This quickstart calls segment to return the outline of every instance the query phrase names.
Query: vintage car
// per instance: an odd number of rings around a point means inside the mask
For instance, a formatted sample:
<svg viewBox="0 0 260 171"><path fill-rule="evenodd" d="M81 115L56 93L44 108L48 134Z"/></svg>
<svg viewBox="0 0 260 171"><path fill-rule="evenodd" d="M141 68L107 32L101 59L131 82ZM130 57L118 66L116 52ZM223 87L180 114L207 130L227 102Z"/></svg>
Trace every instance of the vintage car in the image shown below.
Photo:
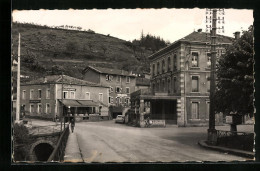
<svg viewBox="0 0 260 171"><path fill-rule="evenodd" d="M125 121L125 119L123 115L117 115L116 120L115 118L115 123L124 123Z"/></svg>

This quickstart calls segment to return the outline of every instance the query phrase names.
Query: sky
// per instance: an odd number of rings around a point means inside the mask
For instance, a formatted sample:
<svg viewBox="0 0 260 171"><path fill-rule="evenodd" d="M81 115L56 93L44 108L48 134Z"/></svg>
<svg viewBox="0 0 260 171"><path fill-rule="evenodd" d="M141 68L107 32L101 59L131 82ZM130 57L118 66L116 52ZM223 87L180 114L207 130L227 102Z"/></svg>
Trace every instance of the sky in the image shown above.
<svg viewBox="0 0 260 171"><path fill-rule="evenodd" d="M162 9L110 9L102 10L98 9L88 10L75 10L71 9L67 10L33 10L13 11L12 17L14 22L24 22L52 26L69 25L79 27L79 26L86 30L90 29L95 31L96 33L100 33L105 35L110 34L110 35L127 41L131 41L135 39L139 39L143 30L144 35L148 34L159 36L167 41L173 42L199 29L206 30L206 25L205 21L206 15L206 9L201 9L197 8L191 9L168 9L164 8ZM253 25L253 10L247 10L225 9L224 21L225 19L224 30L225 32L220 34L234 38L233 33L237 31L247 30L250 25ZM222 25L218 26L222 28Z"/></svg>

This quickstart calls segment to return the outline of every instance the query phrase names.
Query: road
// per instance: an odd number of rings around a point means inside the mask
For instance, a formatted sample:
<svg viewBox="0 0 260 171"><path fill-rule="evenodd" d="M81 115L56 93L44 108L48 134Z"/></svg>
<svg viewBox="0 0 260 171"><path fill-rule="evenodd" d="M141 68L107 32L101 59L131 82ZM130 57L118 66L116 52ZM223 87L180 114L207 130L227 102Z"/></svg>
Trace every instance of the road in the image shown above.
<svg viewBox="0 0 260 171"><path fill-rule="evenodd" d="M215 151L208 150L203 148L198 145L198 140L206 140L207 136L207 127L186 127L168 126L165 128L140 128L128 126L121 124L115 124L114 121L105 121L101 122L86 122L76 123L75 132L70 134L69 141L74 138L75 140L67 145L65 153L65 160L69 161L73 161L73 156L68 157L68 151L74 148L79 148L80 157L82 162L158 162L160 161L167 162L204 161L244 161L246 158L241 157ZM253 130L253 125L245 126L246 130L250 132ZM223 127L218 127L218 129L227 130L228 126ZM237 131L242 131L239 127Z"/></svg>

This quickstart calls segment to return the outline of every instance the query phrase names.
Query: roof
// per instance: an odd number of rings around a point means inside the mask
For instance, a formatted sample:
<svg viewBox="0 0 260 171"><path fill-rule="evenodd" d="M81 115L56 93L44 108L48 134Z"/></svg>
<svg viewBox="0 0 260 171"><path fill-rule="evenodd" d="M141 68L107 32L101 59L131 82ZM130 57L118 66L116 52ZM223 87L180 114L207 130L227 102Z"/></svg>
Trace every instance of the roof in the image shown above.
<svg viewBox="0 0 260 171"><path fill-rule="evenodd" d="M47 76L34 80L25 83L22 85L35 84L45 84L56 83L60 84L62 83L67 84L82 85L95 86L106 87L99 84L90 82L88 81L79 79L65 75L50 75L48 76Z"/></svg>
<svg viewBox="0 0 260 171"><path fill-rule="evenodd" d="M116 69L109 68L97 67L89 66L85 68L84 71L88 71L86 70L91 69L99 73L106 74L116 75L129 76L135 77L135 75L128 71Z"/></svg>
<svg viewBox="0 0 260 171"><path fill-rule="evenodd" d="M188 35L174 42L166 47L161 49L148 57L148 58L152 59L151 58L155 57L160 54L171 49L171 47L177 46L180 42L184 42L197 43L209 44L211 40L210 39L210 35L209 33L201 32L196 32L194 31ZM234 39L234 38L226 36L218 35L217 33L216 43L225 44L231 44Z"/></svg>
<svg viewBox="0 0 260 171"><path fill-rule="evenodd" d="M136 85L139 86L150 86L150 79L137 77L136 80Z"/></svg>
<svg viewBox="0 0 260 171"><path fill-rule="evenodd" d="M75 107L95 107L100 105L92 100L78 100L68 99L64 99L62 100L58 100L61 102L66 106Z"/></svg>

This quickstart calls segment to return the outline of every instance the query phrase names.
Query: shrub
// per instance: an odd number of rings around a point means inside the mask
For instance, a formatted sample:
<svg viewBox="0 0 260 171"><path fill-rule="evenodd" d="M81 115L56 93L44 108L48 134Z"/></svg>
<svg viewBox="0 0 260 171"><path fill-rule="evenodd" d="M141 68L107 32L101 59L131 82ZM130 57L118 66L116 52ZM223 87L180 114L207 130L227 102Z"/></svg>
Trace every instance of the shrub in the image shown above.
<svg viewBox="0 0 260 171"><path fill-rule="evenodd" d="M26 149L26 145L29 141L28 134L29 132L27 128L23 125L18 124L14 124L13 129L13 140L14 146L13 144L14 150L13 148L14 156L14 160L17 161L25 161L26 159L27 154Z"/></svg>

